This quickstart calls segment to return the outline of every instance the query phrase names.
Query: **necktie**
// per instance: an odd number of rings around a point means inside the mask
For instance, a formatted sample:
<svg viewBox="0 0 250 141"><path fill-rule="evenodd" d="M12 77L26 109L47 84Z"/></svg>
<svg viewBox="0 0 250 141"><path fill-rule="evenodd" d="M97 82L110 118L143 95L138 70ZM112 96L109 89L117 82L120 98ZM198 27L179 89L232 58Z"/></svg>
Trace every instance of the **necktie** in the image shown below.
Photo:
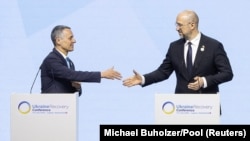
<svg viewBox="0 0 250 141"><path fill-rule="evenodd" d="M186 61L188 62L186 62L187 64L187 69L190 75L191 75L192 71L192 49L191 44L193 43L189 42L188 43L188 49Z"/></svg>
<svg viewBox="0 0 250 141"><path fill-rule="evenodd" d="M66 57L66 61L69 68L73 70L75 70L73 63L70 58L69 60L69 57ZM76 90L79 92L79 96L81 96L82 92L82 90L81 85L79 89Z"/></svg>
<svg viewBox="0 0 250 141"><path fill-rule="evenodd" d="M68 58L70 57L66 57L66 60L68 67L72 69L72 61Z"/></svg>

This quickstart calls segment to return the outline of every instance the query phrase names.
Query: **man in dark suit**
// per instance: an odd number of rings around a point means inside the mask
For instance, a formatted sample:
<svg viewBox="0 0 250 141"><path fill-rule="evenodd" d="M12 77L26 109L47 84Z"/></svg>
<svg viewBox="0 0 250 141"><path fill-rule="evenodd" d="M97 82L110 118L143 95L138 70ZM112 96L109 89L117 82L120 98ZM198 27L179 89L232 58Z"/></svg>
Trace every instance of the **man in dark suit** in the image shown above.
<svg viewBox="0 0 250 141"><path fill-rule="evenodd" d="M177 82L175 90L175 93L219 93L219 84L232 80L233 74L231 66L228 58L223 46L220 42L205 35L198 30L199 19L197 15L194 11L186 10L178 14L176 20L176 28L181 38L171 43L165 58L160 66L155 70L149 73L142 75L135 71L133 71L135 75L123 80L123 85L129 87L137 85L141 85L143 87L168 79L171 74L175 71ZM191 45L192 52L191 50L192 55L190 61L191 61L190 74L187 68L187 60L187 55L189 44Z"/></svg>
<svg viewBox="0 0 250 141"><path fill-rule="evenodd" d="M51 38L54 45L53 51L49 53L44 60L41 66L41 93L72 93L79 92L79 95L81 95L81 82L94 82L99 83L101 82L101 78L112 79L112 80L116 79L121 80L121 74L113 68L113 67L102 72L98 71L76 71L73 62L67 57L68 53L74 50L74 44L76 41L74 37L70 27L62 25L58 25L52 30L51 34Z"/></svg>

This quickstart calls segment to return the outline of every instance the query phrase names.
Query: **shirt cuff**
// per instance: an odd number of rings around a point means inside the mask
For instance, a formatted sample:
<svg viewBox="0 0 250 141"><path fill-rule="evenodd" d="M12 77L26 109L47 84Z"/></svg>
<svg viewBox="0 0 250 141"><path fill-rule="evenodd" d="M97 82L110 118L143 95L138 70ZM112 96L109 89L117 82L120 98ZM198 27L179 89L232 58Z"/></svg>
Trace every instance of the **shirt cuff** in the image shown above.
<svg viewBox="0 0 250 141"><path fill-rule="evenodd" d="M142 81L140 85L144 85L145 83L145 77L142 75L141 74Z"/></svg>
<svg viewBox="0 0 250 141"><path fill-rule="evenodd" d="M207 86L207 82L205 78L206 77L202 77L204 84L203 83L203 88L206 88Z"/></svg>

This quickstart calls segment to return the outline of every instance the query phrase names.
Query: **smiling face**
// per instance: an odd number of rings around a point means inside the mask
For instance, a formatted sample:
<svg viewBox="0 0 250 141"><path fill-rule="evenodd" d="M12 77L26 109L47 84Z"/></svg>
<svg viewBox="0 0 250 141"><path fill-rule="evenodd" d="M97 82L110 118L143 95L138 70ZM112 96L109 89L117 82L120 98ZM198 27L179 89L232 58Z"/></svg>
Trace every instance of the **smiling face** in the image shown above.
<svg viewBox="0 0 250 141"><path fill-rule="evenodd" d="M57 39L56 37L56 48L66 55L69 53L67 52L70 52L74 50L74 43L76 43L76 39L75 41L74 36L71 30L72 29L64 29L61 34Z"/></svg>

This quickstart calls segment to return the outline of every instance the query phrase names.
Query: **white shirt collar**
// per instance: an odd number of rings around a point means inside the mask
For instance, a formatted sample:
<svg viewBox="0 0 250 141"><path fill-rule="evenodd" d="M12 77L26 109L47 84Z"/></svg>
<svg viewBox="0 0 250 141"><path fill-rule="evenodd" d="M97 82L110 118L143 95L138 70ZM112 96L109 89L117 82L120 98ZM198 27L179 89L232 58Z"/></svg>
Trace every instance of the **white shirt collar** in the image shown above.
<svg viewBox="0 0 250 141"><path fill-rule="evenodd" d="M56 49L64 58L65 59L68 57L65 55L57 49Z"/></svg>
<svg viewBox="0 0 250 141"><path fill-rule="evenodd" d="M196 37L192 40L191 41L187 40L185 44L186 46L188 42L191 42L193 44L191 45L198 46L201 36L201 33L199 32Z"/></svg>

